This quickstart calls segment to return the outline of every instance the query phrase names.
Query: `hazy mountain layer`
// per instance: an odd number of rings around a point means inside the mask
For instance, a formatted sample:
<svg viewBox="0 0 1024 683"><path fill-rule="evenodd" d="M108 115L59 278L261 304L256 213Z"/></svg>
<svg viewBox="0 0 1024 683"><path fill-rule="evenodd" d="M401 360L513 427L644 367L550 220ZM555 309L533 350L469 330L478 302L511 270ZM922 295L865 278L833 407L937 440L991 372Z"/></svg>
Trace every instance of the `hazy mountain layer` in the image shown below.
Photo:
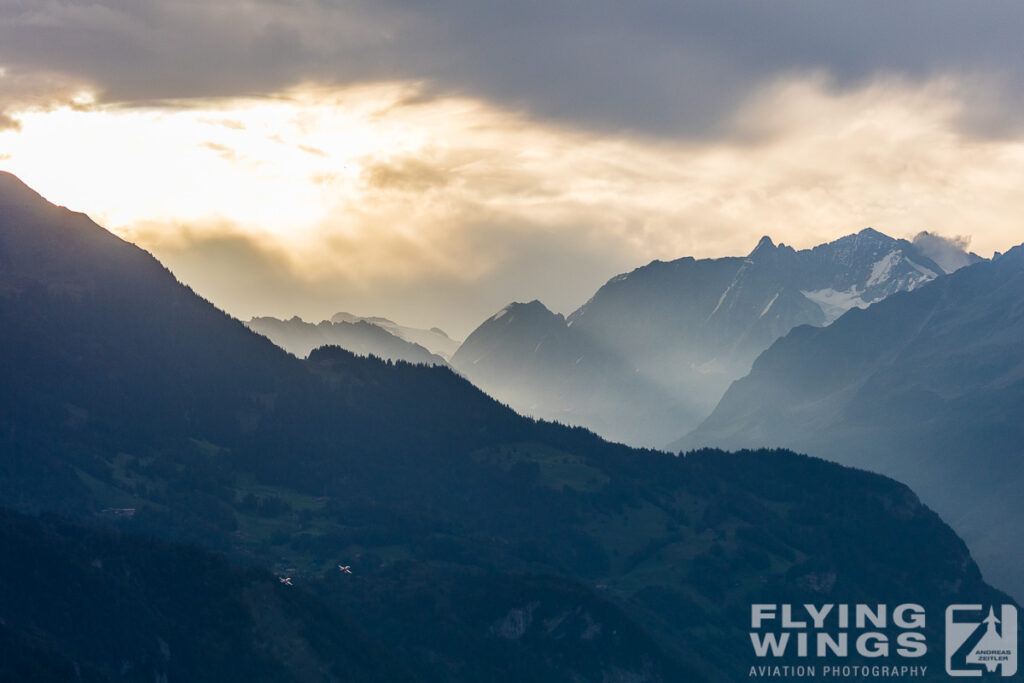
<svg viewBox="0 0 1024 683"><path fill-rule="evenodd" d="M17 508L56 510L99 524L195 542L292 577L297 589L313 591L333 613L349 615L400 662L428 681L730 681L746 676L753 655L745 625L751 602L920 602L937 615L951 602L989 602L1003 599L983 582L963 543L901 483L786 452L696 453L684 458L608 444L586 431L523 419L447 369L365 359L331 346L300 362L197 297L147 254L109 234L82 216L49 205L10 176L0 175L0 433L0 502ZM323 636L318 622L296 616L308 642ZM935 681L943 666L938 645L925 661ZM55 666L74 657L74 645L58 643ZM929 638L939 644L941 620L932 618ZM168 560L168 570L188 577L188 566Z"/></svg>
<svg viewBox="0 0 1024 683"><path fill-rule="evenodd" d="M477 386L525 414L570 424L584 425L598 433L618 441L638 441L640 434L663 434L665 423L675 424L677 414L689 412L685 402L641 377L617 355L593 338L579 333L567 324L563 316L551 312L537 300L526 304L514 303L480 325L467 339L452 358L453 365Z"/></svg>
<svg viewBox="0 0 1024 683"><path fill-rule="evenodd" d="M377 316L369 317L358 316L345 312L338 312L329 320L334 323L345 322L367 322L377 326L404 340L421 346L427 349L432 353L440 356L446 360L450 359L461 343L457 340L451 339L444 331L437 327L427 329L415 328L398 324L386 318Z"/></svg>
<svg viewBox="0 0 1024 683"><path fill-rule="evenodd" d="M484 322L462 345L451 360L458 371L489 393L528 414L585 426L608 438L636 445L659 446L694 426L710 412L731 381L744 375L757 355L793 327L804 324L824 326L852 307L865 307L898 291L911 290L943 273L944 269L913 244L869 230L800 252L764 237L747 258L659 261L609 280L584 306L565 319L548 312L539 302L512 305ZM951 268L979 259L930 236L922 241Z"/></svg>
<svg viewBox="0 0 1024 683"><path fill-rule="evenodd" d="M977 264L909 293L894 296L864 311L851 311L827 328L800 327L778 341L756 361L750 374L732 385L710 417L674 448L712 444L731 448L752 445L784 446L894 476L908 483L965 537L991 580L1024 596L1024 551L1018 541L1024 516L1024 384L1024 248L1018 247L990 263Z"/></svg>
<svg viewBox="0 0 1024 683"><path fill-rule="evenodd" d="M256 317L245 323L248 328L266 337L277 345L300 358L305 358L313 349L329 345L335 345L362 356L375 356L386 360L435 365L447 365L445 359L429 351L419 344L407 341L375 323L365 319L324 321L317 324L307 323L296 316L286 321L270 317Z"/></svg>

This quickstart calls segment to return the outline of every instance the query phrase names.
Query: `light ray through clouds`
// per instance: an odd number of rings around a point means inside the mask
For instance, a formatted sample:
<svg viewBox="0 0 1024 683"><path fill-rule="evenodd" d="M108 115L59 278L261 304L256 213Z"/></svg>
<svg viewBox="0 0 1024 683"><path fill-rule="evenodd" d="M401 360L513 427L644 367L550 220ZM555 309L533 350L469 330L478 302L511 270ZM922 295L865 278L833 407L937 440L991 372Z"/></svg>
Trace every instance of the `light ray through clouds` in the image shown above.
<svg viewBox="0 0 1024 683"><path fill-rule="evenodd" d="M570 310L614 273L657 259L745 254L763 233L802 248L869 226L906 238L922 231L974 237L972 248L986 255L1019 241L1017 210L1024 198L1024 141L1010 137L980 138L961 131L966 97L951 78L919 84L881 77L854 90L835 91L821 73L809 72L777 80L756 91L734 112L717 138L683 141L642 134L615 134L538 119L468 96L429 97L417 82L399 81L347 87L299 86L274 96L166 101L131 107L80 101L77 106L32 107L13 113L17 124L0 132L0 164L58 203L80 210L165 259L195 289L240 318L255 314L300 315L319 320L343 306L423 325L440 324L459 336L510 299L541 298L557 309Z"/></svg>

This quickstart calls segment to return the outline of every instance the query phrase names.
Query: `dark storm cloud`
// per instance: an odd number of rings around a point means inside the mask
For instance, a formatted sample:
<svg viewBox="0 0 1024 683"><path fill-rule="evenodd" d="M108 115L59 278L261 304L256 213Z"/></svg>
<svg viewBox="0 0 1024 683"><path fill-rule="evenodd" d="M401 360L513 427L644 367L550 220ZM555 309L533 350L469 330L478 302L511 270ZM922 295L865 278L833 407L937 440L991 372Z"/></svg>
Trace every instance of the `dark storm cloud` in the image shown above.
<svg viewBox="0 0 1024 683"><path fill-rule="evenodd" d="M1019 27L1024 24L1024 4L1007 1L976 3L928 0L842 3L635 0L496 1L435 0L429 3L389 0L330 2L326 0L223 0L171 2L66 2L55 0L0 0L0 65L21 73L61 73L99 87L107 101L269 93L306 79L342 83L386 79L423 79L429 91L478 95L541 116L601 127L676 134L706 135L720 130L730 111L755 86L780 75L809 70L826 71L836 88L857 85L881 72L918 80L953 74L970 92L972 106L965 116L976 130L993 134L1017 125L1024 83L1024 57L1019 47Z"/></svg>

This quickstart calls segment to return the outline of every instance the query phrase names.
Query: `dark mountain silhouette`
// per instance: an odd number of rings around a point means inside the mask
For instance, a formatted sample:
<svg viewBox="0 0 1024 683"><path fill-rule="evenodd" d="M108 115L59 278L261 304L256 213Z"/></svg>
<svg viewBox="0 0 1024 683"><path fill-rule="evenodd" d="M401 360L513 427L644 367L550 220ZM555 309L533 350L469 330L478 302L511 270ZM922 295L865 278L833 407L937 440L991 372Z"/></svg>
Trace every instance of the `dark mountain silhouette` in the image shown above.
<svg viewBox="0 0 1024 683"><path fill-rule="evenodd" d="M789 447L858 467L869 468L907 482L967 540L990 580L1024 596L1021 567L1024 562L1018 531L1024 520L1024 504L1019 494L1024 484L1024 297L1024 248L1018 247L990 262L973 265L909 293L894 296L864 311L851 311L827 328L798 327L757 359L750 374L732 385L709 419L674 447L713 445L740 447L753 444Z"/></svg>
<svg viewBox="0 0 1024 683"><path fill-rule="evenodd" d="M415 680L415 675L380 644L368 637L353 621L325 609L319 600L299 588L285 586L267 571L231 567L226 559L196 548L104 531L55 519L34 519L0 510L0 680L9 681L236 681L376 681Z"/></svg>
<svg viewBox="0 0 1024 683"><path fill-rule="evenodd" d="M418 344L407 341L370 320L357 319L353 320L323 321L317 324L308 323L297 317L285 320L268 317L256 317L245 323L249 329L268 338L277 345L300 358L306 358L312 350L324 346L335 345L361 356L375 356L386 360L447 366L446 360Z"/></svg>
<svg viewBox="0 0 1024 683"><path fill-rule="evenodd" d="M355 617L369 636L425 681L733 680L746 675L752 654L746 627L751 602L903 602L911 596L938 615L949 602L989 602L1003 598L984 583L964 544L901 483L788 452L695 453L685 458L609 444L586 431L522 418L448 369L362 358L336 347L321 348L301 362L194 295L152 257L104 231L83 216L49 205L11 176L0 174L0 445L0 504L24 510L58 511L87 523L200 544L240 562L287 574L334 613ZM75 646L58 641L54 667L75 659ZM941 647L920 662L941 672ZM318 637L314 621L305 637Z"/></svg>
<svg viewBox="0 0 1024 683"><path fill-rule="evenodd" d="M864 307L898 291L911 290L943 273L944 269L911 242L893 239L871 229L811 249L798 251L764 237L746 258L660 260L609 281L583 306L566 319L542 312L540 303L514 304L483 323L461 346L451 360L458 371L489 393L528 414L588 427L608 438L638 445L659 446L694 426L712 410L730 382L746 374L754 358L778 338L799 324L826 325L851 307ZM980 259L930 237L922 241L951 269Z"/></svg>

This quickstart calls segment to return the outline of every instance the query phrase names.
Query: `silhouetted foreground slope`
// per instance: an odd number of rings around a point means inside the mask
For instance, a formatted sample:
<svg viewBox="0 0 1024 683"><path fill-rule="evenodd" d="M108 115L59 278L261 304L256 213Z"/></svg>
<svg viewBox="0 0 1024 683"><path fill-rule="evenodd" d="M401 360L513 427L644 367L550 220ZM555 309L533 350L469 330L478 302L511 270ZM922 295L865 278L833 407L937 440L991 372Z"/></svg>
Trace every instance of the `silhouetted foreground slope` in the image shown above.
<svg viewBox="0 0 1024 683"><path fill-rule="evenodd" d="M264 570L237 570L224 559L196 548L104 531L54 519L34 519L0 510L0 681L211 681L412 681L415 675L348 620L326 610L317 599L297 588L285 586Z"/></svg>
<svg viewBox="0 0 1024 683"><path fill-rule="evenodd" d="M751 602L920 602L938 617L949 602L999 600L984 583L962 542L905 487L891 480L786 452L696 453L684 458L608 444L586 431L523 419L447 369L363 359L336 348L321 349L299 362L192 294L150 256L103 231L84 217L50 206L10 176L0 175L0 384L0 437L4 445L0 502L25 510L56 510L88 521L202 544L243 561L285 573L394 650L424 681L735 680L754 662L747 630ZM941 671L941 649L936 646L924 662Z"/></svg>
<svg viewBox="0 0 1024 683"><path fill-rule="evenodd" d="M730 448L760 445L789 447L854 466L871 469L907 482L967 540L990 580L1018 595L1024 595L1024 549L1019 542L1024 520L1024 279L1024 247L1017 247L991 262L976 264L908 293L898 294L863 311L853 310L827 328L800 327L776 343L757 360L750 374L731 387L711 416L676 447L712 445Z"/></svg>

